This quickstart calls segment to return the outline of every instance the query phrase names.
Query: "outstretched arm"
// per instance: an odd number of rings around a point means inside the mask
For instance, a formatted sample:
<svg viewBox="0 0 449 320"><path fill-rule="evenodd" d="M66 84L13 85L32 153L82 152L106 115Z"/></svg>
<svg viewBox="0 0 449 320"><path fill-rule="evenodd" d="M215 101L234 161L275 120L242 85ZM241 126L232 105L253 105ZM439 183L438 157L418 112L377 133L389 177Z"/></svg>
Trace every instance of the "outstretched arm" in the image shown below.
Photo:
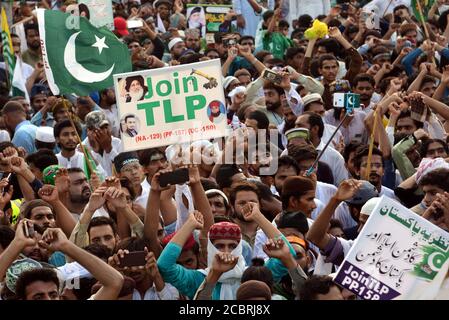
<svg viewBox="0 0 449 320"><path fill-rule="evenodd" d="M50 228L45 231L39 244L44 247L52 251L61 251L76 261L90 272L90 274L102 284L102 288L95 294L95 300L110 300L117 299L123 284L123 276L116 270L99 258L80 248L69 241L61 229L56 229Z"/></svg>
<svg viewBox="0 0 449 320"><path fill-rule="evenodd" d="M330 236L326 233L331 219L335 211L340 203L353 197L362 184L361 182L353 179L349 179L342 182L339 187L336 194L332 197L326 206L323 210L318 216L312 225L307 234L307 240L315 244L319 249L325 249L330 240Z"/></svg>

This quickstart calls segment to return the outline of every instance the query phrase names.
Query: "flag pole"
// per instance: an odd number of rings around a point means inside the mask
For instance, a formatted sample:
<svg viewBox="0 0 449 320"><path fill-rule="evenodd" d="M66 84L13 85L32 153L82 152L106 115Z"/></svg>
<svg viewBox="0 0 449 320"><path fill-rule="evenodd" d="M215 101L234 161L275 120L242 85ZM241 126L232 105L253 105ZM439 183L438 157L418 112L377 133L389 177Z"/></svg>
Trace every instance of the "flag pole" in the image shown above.
<svg viewBox="0 0 449 320"><path fill-rule="evenodd" d="M418 10L420 14L421 20L421 24L422 22L425 33L427 39L430 39L429 32L426 25L423 14L421 5L420 0L418 0L416 1L418 8Z"/></svg>
<svg viewBox="0 0 449 320"><path fill-rule="evenodd" d="M12 79L10 79L9 70L9 65L7 60L5 57L4 61L5 65L5 72L7 84L9 90L13 89L12 88ZM2 53L3 51L3 46L6 44L2 44Z"/></svg>
<svg viewBox="0 0 449 320"><path fill-rule="evenodd" d="M369 179L371 168L372 155L374 146L374 143L377 125L378 115L378 113L376 109L374 116L374 122L373 129L371 133L371 140L369 145L369 149L367 163L367 168L365 178L365 180L369 181Z"/></svg>
<svg viewBox="0 0 449 320"><path fill-rule="evenodd" d="M91 173L94 172L94 171L90 162L90 159L87 155L87 151L82 143L82 141L79 135L75 125L73 121L72 116L73 115L69 114L69 118L71 125L75 131L76 134L79 141L80 146L85 158L88 168L88 169ZM63 105L65 109L68 109L65 98L63 97L62 99Z"/></svg>
<svg viewBox="0 0 449 320"><path fill-rule="evenodd" d="M346 112L345 116L344 117L339 124L329 139L329 140L324 147L320 153L317 158L308 170L307 170L305 175L308 176L309 176L314 172L314 168L316 164L317 164L327 148L332 141L336 134L339 130L341 126L342 126L344 122L350 114L350 112Z"/></svg>
<svg viewBox="0 0 449 320"><path fill-rule="evenodd" d="M381 18L385 16L385 14L387 11L389 7L393 1L394 0L390 0L388 4L381 17Z"/></svg>

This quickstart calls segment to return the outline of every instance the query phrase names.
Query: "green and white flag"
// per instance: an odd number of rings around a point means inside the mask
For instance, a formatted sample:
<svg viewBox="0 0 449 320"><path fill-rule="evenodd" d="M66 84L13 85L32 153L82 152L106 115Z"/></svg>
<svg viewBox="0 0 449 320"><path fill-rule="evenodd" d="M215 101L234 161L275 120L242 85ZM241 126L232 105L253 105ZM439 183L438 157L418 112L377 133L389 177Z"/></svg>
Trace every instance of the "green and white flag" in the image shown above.
<svg viewBox="0 0 449 320"><path fill-rule="evenodd" d="M37 13L44 66L49 86L54 95L74 93L83 96L95 91L101 90L113 86L113 74L128 72L132 70L131 58L127 47L111 32L106 28L96 28L85 18L53 10L37 9Z"/></svg>
<svg viewBox="0 0 449 320"><path fill-rule="evenodd" d="M26 81L26 80L23 75L23 63L20 57L18 56L17 55L16 60L12 81L12 95L15 96L23 96L29 102L31 101L30 100L28 92L25 85Z"/></svg>

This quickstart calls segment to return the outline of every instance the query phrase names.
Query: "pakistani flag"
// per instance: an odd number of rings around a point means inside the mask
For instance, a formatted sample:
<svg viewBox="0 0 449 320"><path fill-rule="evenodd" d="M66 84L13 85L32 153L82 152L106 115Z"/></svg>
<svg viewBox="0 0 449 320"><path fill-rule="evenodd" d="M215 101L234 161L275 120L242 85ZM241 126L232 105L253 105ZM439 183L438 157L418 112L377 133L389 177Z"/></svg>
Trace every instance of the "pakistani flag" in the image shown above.
<svg viewBox="0 0 449 320"><path fill-rule="evenodd" d="M413 11L413 15L417 18L418 22L421 23L428 20L428 13L430 10L435 0L411 0L411 6Z"/></svg>
<svg viewBox="0 0 449 320"><path fill-rule="evenodd" d="M37 9L37 13L44 66L50 89L54 95L74 93L83 96L95 91L101 90L113 86L113 74L124 73L132 71L131 59L127 46L120 41L115 35L105 28L97 28L90 24L86 18L51 10Z"/></svg>
<svg viewBox="0 0 449 320"><path fill-rule="evenodd" d="M8 24L7 20L7 16L4 7L1 10L1 33L2 49L2 53L4 58L5 66L5 71L7 72L8 82L9 87L13 74L14 66L15 62L11 38Z"/></svg>
<svg viewBox="0 0 449 320"><path fill-rule="evenodd" d="M16 60L12 81L12 95L15 96L21 96L25 97L26 101L30 102L30 100L28 92L25 85L26 81L26 80L23 75L23 63L20 57L18 56L17 55Z"/></svg>

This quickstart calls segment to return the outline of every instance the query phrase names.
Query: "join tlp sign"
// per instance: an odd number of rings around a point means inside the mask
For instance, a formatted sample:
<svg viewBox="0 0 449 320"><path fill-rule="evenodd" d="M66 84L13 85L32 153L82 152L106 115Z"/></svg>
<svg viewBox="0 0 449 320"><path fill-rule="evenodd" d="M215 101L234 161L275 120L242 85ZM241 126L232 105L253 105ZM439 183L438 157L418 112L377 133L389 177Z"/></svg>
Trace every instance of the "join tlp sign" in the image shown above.
<svg viewBox="0 0 449 320"><path fill-rule="evenodd" d="M225 101L222 83L220 59L215 60L164 68L114 75L114 81L121 125L121 134L125 152L129 151L162 146L191 141L216 138L225 136L227 125Z"/></svg>

